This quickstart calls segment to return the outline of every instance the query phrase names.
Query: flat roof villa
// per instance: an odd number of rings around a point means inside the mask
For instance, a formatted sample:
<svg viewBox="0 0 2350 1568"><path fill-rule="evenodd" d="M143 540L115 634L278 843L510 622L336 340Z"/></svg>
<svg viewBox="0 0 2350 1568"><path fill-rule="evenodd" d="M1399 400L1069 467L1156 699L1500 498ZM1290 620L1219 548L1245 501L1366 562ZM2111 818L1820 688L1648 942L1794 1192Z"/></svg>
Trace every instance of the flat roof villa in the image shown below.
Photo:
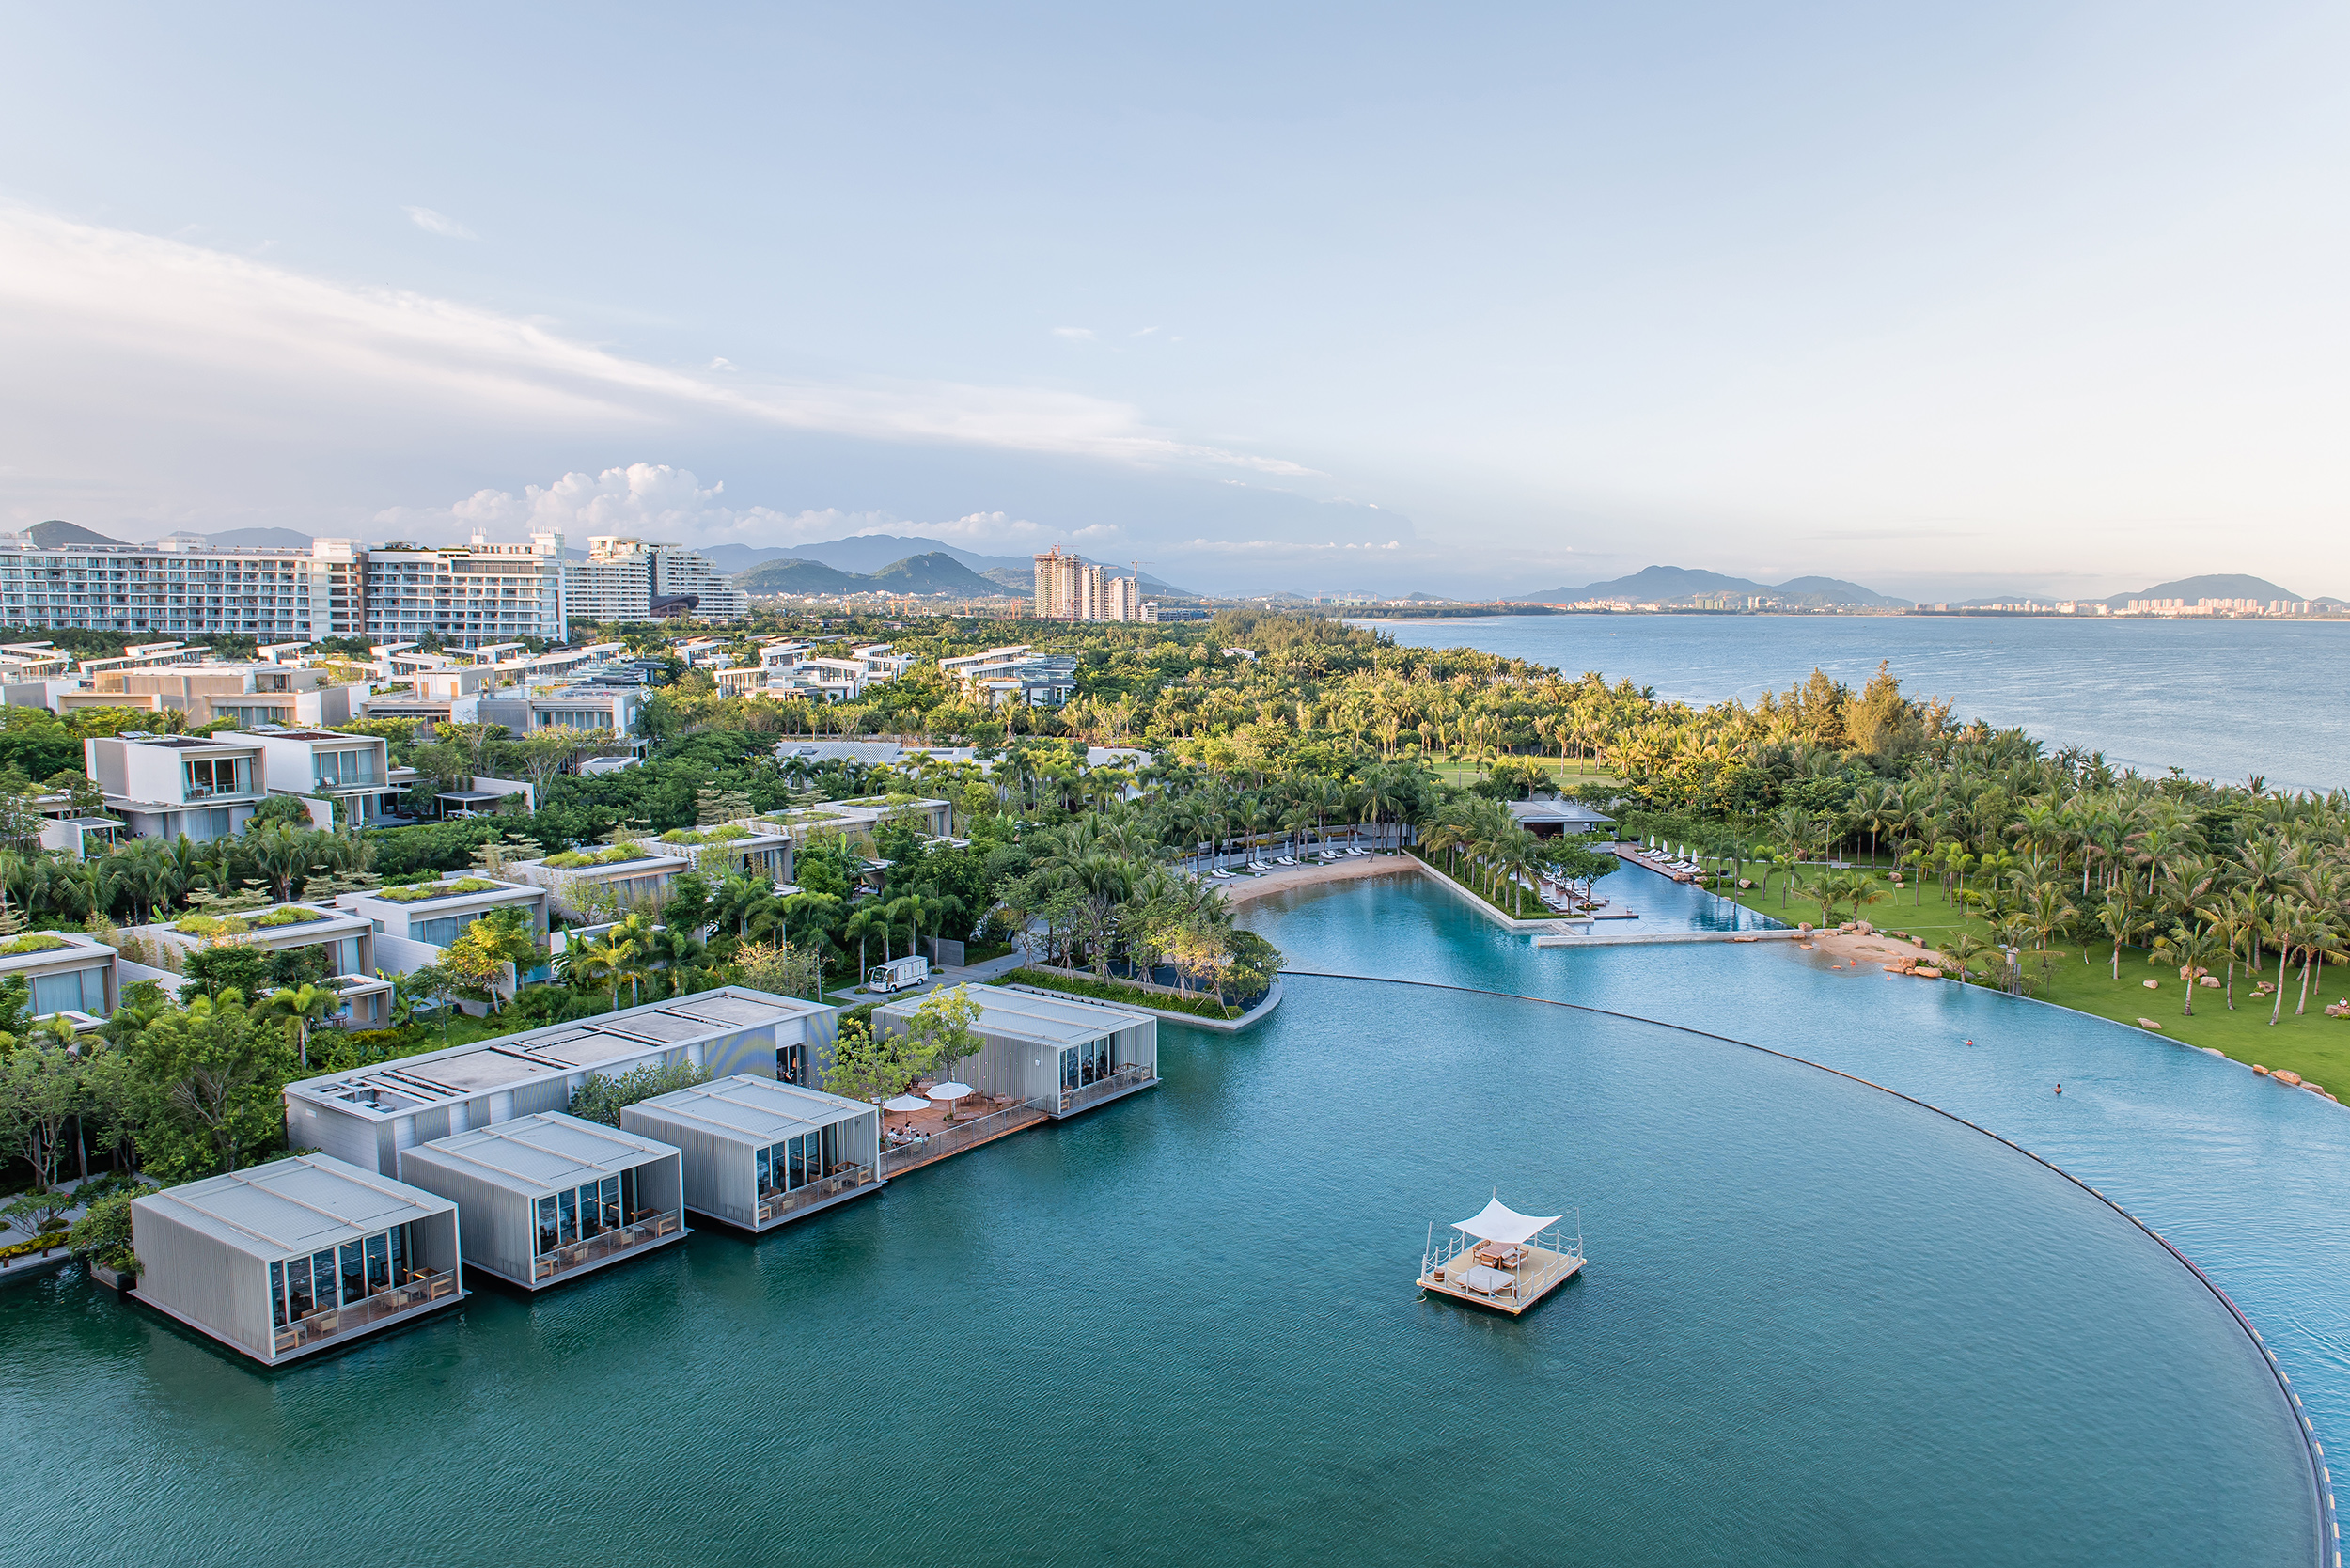
<svg viewBox="0 0 2350 1568"><path fill-rule="evenodd" d="M80 1029L95 1028L120 1004L117 949L83 933L32 932L0 942L0 980L14 976L27 980L31 1017L65 1015Z"/></svg>
<svg viewBox="0 0 2350 1568"><path fill-rule="evenodd" d="M1156 1083L1156 1018L1094 1003L988 985L971 984L962 987L981 1011L972 1028L983 1041L982 1051L952 1067L957 1077L989 1097L1029 1101L1055 1117L1071 1116ZM920 1002L911 999L877 1007L870 1017L877 1034L904 1033Z"/></svg>
<svg viewBox="0 0 2350 1568"><path fill-rule="evenodd" d="M642 841L620 845L595 846L508 865L505 875L548 888L557 910L578 919L607 914L603 905L621 910L664 893L691 864L680 855L666 854Z"/></svg>
<svg viewBox="0 0 2350 1568"><path fill-rule="evenodd" d="M880 1111L872 1105L760 1076L741 1074L656 1096L621 1109L622 1127L682 1151L686 1208L744 1231L762 1231L880 1188Z"/></svg>
<svg viewBox="0 0 2350 1568"><path fill-rule="evenodd" d="M951 830L952 806L945 800L920 797L870 796L853 800L817 802L760 820L797 838L830 831L870 837L883 823L906 819L929 838L946 838Z"/></svg>
<svg viewBox="0 0 2350 1568"><path fill-rule="evenodd" d="M123 934L152 942L169 968L179 972L189 953L230 940L246 942L266 953L290 948L329 946L330 974L373 975L373 932L366 917L331 904L292 902L217 916L196 912L161 924L124 928Z"/></svg>
<svg viewBox="0 0 2350 1568"><path fill-rule="evenodd" d="M187 736L126 734L84 739L86 773L101 786L108 814L125 821L133 837L172 839L183 834L197 843L239 832L266 793L266 760L258 745Z"/></svg>
<svg viewBox="0 0 2350 1568"><path fill-rule="evenodd" d="M1579 802L1552 799L1532 799L1504 803L1517 824L1538 837L1552 837L1561 833L1587 834L1612 824L1613 819L1599 811Z"/></svg>
<svg viewBox="0 0 2350 1568"><path fill-rule="evenodd" d="M389 1175L397 1175L400 1150L532 1114L567 1111L572 1094L592 1076L691 1061L717 1077L744 1073L769 1077L828 1052L837 1033L837 1009L742 987L730 986L578 1021L419 1054L352 1071L296 1080L284 1089L289 1140Z"/></svg>
<svg viewBox="0 0 2350 1568"><path fill-rule="evenodd" d="M131 1204L134 1248L142 1266L135 1298L263 1364L282 1364L411 1321L463 1298L457 1205L442 1198L328 1156L302 1155L139 1196Z"/></svg>
<svg viewBox="0 0 2350 1568"><path fill-rule="evenodd" d="M752 820L672 830L642 843L647 848L682 859L717 876L737 870L772 882L789 882L792 869L792 839L770 823Z"/></svg>
<svg viewBox="0 0 2350 1568"><path fill-rule="evenodd" d="M516 1118L400 1150L400 1180L455 1202L468 1265L527 1290L547 1288L680 1240L688 1232L683 1223L681 1152L670 1145L556 1111Z"/></svg>
<svg viewBox="0 0 2350 1568"><path fill-rule="evenodd" d="M364 916L377 934L440 948L447 947L469 924L495 909L517 906L525 912L542 940L548 932L549 891L540 885L462 873L427 884L342 893L336 901L336 907Z"/></svg>

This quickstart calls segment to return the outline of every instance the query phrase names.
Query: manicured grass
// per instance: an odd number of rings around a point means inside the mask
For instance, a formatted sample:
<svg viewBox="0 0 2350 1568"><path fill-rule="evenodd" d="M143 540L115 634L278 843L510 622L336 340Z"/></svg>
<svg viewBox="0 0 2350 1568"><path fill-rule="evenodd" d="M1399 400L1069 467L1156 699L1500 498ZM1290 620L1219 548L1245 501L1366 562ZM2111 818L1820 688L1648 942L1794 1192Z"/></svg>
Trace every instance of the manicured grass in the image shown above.
<svg viewBox="0 0 2350 1568"><path fill-rule="evenodd" d="M2029 993L2039 999L2132 1026L2140 1015L2159 1022L2165 1038L2219 1050L2236 1059L2293 1071L2341 1094L2350 1095L2350 1019L2326 1017L2322 1005L2342 999L2350 983L2340 965L2311 974L2308 1012L2295 1016L2300 979L2297 964L2285 983L2282 1011L2274 1027L2269 1022L2273 997L2252 997L2252 978L2237 967L2234 1011L2228 1010L2226 991L2197 987L2191 1018L2181 1011L2186 988L2174 965L2148 962L2146 949L2124 947L2118 981L2113 976L2110 939L2092 939L2087 962L2077 934L2069 944L2051 950L2044 980L2039 955L2025 959ZM1988 922L1945 900L1931 881L1921 888L1887 889L1885 900L1863 907L1861 917L1881 931L1905 931L1939 949L1962 929L1988 942ZM1757 867L1748 871L1758 887L1728 896L1782 920L1821 922L1819 905L1806 901L1798 886L1790 904L1782 909L1780 877L1763 878ZM2278 962L2271 952L2265 977L2275 979ZM2213 973L2226 979L2225 962L2212 965ZM2143 986L2149 978L2162 982L2154 991Z"/></svg>
<svg viewBox="0 0 2350 1568"><path fill-rule="evenodd" d="M1587 781L1616 782L1616 776L1597 761L1587 760L1562 760L1559 759L1528 756L1510 756L1506 760L1519 766L1538 766L1547 771L1558 783L1565 785ZM1448 785L1464 787L1485 776L1486 771L1463 760L1436 760L1430 764Z"/></svg>

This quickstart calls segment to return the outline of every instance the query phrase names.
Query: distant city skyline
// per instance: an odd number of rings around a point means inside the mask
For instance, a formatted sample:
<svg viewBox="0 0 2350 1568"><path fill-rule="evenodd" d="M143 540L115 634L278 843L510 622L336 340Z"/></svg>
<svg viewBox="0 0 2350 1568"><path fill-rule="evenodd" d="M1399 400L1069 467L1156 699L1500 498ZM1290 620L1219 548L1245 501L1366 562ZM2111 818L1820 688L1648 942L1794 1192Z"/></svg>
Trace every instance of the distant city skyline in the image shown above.
<svg viewBox="0 0 2350 1568"><path fill-rule="evenodd" d="M1301 9L1216 17L1099 16L720 12L555 27L540 16L457 13L386 31L365 18L19 13L17 86L0 111L0 522L62 518L125 539L272 525L321 536L523 539L533 525L715 546L899 533L1007 556L1060 545L1207 591L1505 593L1607 580L1661 561L1773 582L1816 573L1917 599L2102 596L2201 573L2241 572L2350 598L2342 206L2350 146L2333 80L2350 19L2320 5L2139 9L1994 5L1936 18L1823 5L1790 13L1503 11L1413 20Z"/></svg>

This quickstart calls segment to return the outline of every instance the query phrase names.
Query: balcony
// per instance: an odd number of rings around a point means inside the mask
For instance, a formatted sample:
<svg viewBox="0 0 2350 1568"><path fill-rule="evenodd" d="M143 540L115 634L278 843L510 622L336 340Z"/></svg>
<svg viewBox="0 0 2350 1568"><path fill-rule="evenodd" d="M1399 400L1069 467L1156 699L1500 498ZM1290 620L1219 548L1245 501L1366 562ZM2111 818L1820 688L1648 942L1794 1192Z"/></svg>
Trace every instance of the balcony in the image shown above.
<svg viewBox="0 0 2350 1568"><path fill-rule="evenodd" d="M580 1241L564 1244L533 1259L532 1284L544 1284L641 1246L647 1246L679 1234L682 1226L682 1211L674 1210L659 1213L642 1212L630 1223Z"/></svg>
<svg viewBox="0 0 2350 1568"><path fill-rule="evenodd" d="M762 1193L757 1206L757 1223L762 1226L786 1217L796 1212L820 1205L880 1179L877 1166L846 1163L835 1167L832 1172L792 1190Z"/></svg>
<svg viewBox="0 0 2350 1568"><path fill-rule="evenodd" d="M1060 1097L1060 1112L1066 1115L1127 1092L1155 1080L1156 1074L1135 1063L1119 1067L1109 1074L1073 1090L1064 1090Z"/></svg>
<svg viewBox="0 0 2350 1568"><path fill-rule="evenodd" d="M277 1356L311 1349L334 1339L348 1337L424 1306L448 1298L457 1291L457 1276L453 1269L435 1273L413 1272L410 1278L354 1304L320 1310L275 1331L274 1351Z"/></svg>

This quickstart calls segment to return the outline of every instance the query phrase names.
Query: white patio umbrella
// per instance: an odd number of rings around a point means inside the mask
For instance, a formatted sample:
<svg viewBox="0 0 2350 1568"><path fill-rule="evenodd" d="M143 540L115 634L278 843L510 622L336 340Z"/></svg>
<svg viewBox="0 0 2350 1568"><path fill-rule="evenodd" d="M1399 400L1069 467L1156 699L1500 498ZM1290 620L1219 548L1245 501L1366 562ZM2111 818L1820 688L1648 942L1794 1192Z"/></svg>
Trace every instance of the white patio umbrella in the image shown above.
<svg viewBox="0 0 2350 1568"><path fill-rule="evenodd" d="M884 1109L901 1112L915 1112L930 1108L930 1102L922 1097L910 1094L901 1094L884 1101Z"/></svg>
<svg viewBox="0 0 2350 1568"><path fill-rule="evenodd" d="M970 1085L951 1081L934 1086L927 1092L930 1100L947 1104L949 1121L953 1121L953 1103L975 1092Z"/></svg>

